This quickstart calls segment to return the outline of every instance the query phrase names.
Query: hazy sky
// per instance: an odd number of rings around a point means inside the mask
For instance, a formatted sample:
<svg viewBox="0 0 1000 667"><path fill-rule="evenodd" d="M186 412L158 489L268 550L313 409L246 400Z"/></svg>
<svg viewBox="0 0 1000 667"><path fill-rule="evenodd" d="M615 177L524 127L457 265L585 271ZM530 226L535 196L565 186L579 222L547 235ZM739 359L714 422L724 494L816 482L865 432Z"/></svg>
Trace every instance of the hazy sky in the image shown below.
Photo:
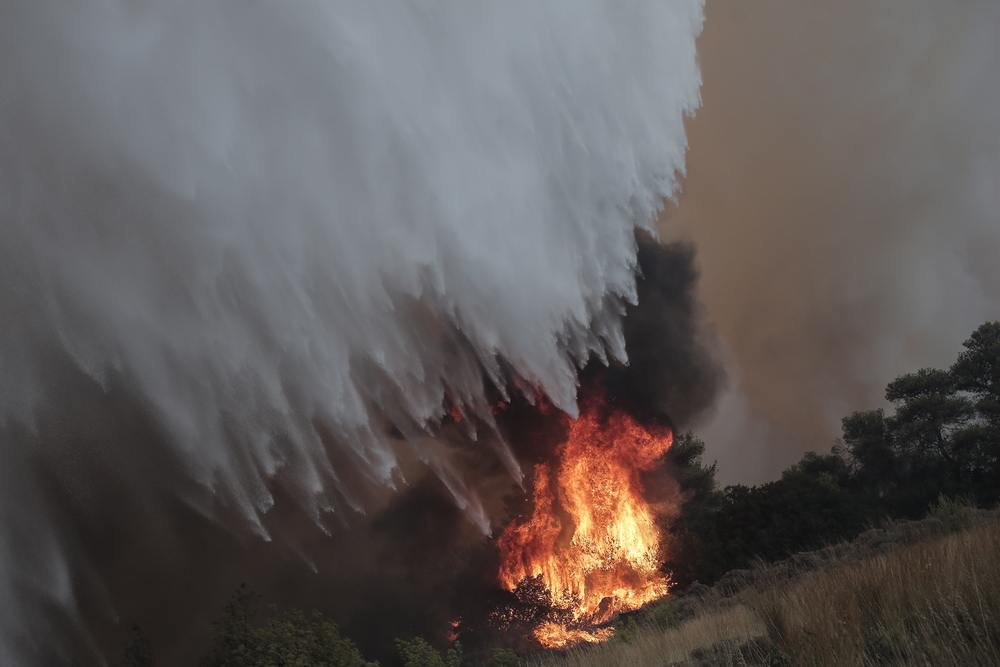
<svg viewBox="0 0 1000 667"><path fill-rule="evenodd" d="M678 205L660 217L665 238L692 238L697 244L701 268L701 295L726 351L731 379L713 420L700 430L725 482L757 482L773 478L808 449L827 453L839 434L839 419L854 410L881 406L885 383L898 375L927 365L948 365L977 324L1000 317L1000 6L989 0L944 3L925 0L755 0L710 0L698 45L703 77L703 107L689 124L688 173Z"/></svg>

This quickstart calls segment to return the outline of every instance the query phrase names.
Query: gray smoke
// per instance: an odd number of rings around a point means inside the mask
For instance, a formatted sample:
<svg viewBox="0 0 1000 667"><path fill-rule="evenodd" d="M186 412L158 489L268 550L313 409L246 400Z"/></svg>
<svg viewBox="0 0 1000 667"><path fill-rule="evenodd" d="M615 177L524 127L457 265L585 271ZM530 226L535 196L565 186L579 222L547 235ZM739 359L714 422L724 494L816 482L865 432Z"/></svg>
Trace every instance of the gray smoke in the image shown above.
<svg viewBox="0 0 1000 667"><path fill-rule="evenodd" d="M87 580L89 598L101 598L101 586L82 554L127 544L133 569L144 556L129 543L129 532L140 525L169 545L171 502L267 538L275 531L265 520L279 490L319 524L334 509L360 509L406 479L405 467L419 461L434 470L457 504L485 529L487 519L459 469L426 434L453 403L489 421L486 394L539 387L559 406L573 413L578 367L591 356L624 359L620 314L635 299L636 229L649 229L683 166L686 145L683 120L700 102L694 40L702 25L702 0L409 2L113 0L54 3L13 0L0 11L0 425L0 664L21 664L52 650L40 618L75 605ZM520 475L516 462L498 438L488 438L514 479ZM107 614L115 614L114 591L105 591Z"/></svg>
<svg viewBox="0 0 1000 667"><path fill-rule="evenodd" d="M994 0L818 0L814 2L717 0L708 4L705 30L698 45L704 80L702 109L688 125L691 148L678 206L661 217L661 236L690 238L697 245L702 277L699 294L729 353L732 391L721 400L715 422L701 432L725 482L755 482L771 479L808 449L827 453L839 434L839 419L854 410L880 407L885 386L895 376L926 366L948 366L977 325L1000 316L1000 13Z"/></svg>

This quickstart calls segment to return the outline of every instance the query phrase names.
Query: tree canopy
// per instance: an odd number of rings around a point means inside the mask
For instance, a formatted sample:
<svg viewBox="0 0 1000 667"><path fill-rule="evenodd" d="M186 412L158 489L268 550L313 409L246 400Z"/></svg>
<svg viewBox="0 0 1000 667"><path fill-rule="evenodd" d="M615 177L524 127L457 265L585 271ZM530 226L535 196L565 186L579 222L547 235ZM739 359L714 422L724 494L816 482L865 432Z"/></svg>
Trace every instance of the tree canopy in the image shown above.
<svg viewBox="0 0 1000 667"><path fill-rule="evenodd" d="M683 534L700 556L689 572L681 571L682 580L713 581L731 569L746 567L755 558L772 560L853 536L866 526L885 517L920 518L943 497L989 508L1000 502L1000 322L987 322L976 329L953 365L947 369L924 368L898 377L888 384L884 395L893 408L890 415L882 408L855 412L842 420L842 440L826 455L809 453L783 473L779 480L756 486L733 485L719 492L714 486L714 469L700 465L701 450L681 437L678 464L687 471L680 476L683 488L688 479L698 480L696 500L685 505L683 526L674 532Z"/></svg>
<svg viewBox="0 0 1000 667"><path fill-rule="evenodd" d="M209 653L200 663L200 667L377 667L377 663L365 662L352 641L340 636L338 626L318 612L308 616L298 610L277 614L273 608L270 616L261 626L253 623L258 611L259 595L241 586L224 606L222 617L213 624L213 642Z"/></svg>

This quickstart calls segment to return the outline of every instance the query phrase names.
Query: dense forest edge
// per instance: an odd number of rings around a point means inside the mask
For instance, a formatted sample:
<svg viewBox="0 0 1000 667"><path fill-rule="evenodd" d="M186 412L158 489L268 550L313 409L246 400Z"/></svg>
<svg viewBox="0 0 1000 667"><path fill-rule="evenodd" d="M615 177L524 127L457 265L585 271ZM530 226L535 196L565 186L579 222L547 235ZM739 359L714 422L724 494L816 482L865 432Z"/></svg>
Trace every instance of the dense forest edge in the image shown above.
<svg viewBox="0 0 1000 667"><path fill-rule="evenodd" d="M860 545L877 530L892 532L886 526L919 526L891 530L917 532L927 550L957 534L979 535L980 558L996 561L1000 520L984 518L1000 503L1000 322L987 322L975 330L949 369L924 368L889 382L885 396L893 408L858 411L842 419L842 437L828 454L808 453L774 481L755 486L735 485L719 488L715 478L718 463L704 463L705 444L691 432L678 436L665 461L678 480L684 501L679 514L664 529L668 536L666 571L672 573L675 595L646 613L661 632L680 623L683 602L726 587L763 564L787 562L804 552L823 553L854 540ZM242 587L234 593L213 626L213 644L199 667L371 666L335 623L321 614L263 608L259 596ZM433 646L420 636L396 639L394 656L380 664L408 667L512 666L525 664L525 658L504 647L463 657L461 645ZM769 638L762 647L743 642L761 655L740 664L808 664L796 651L795 628L783 627L779 602L772 600L773 624L759 631ZM137 626L119 664L128 667L156 666L155 648ZM973 631L979 626L961 626L951 638L954 642L984 642L1000 653L999 618L991 620L995 631L984 639ZM876 645L872 664L897 664L900 650L889 636L882 655ZM617 623L617 644L636 637L635 621L627 617ZM843 564L848 569L837 576L868 576ZM768 603L756 599L758 619Z"/></svg>

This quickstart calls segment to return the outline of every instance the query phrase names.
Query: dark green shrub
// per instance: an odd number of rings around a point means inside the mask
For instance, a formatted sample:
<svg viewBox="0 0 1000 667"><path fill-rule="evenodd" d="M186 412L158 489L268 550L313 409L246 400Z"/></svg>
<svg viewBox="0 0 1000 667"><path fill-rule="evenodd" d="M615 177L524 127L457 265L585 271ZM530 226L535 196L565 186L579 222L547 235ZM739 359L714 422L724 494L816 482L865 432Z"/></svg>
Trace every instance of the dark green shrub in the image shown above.
<svg viewBox="0 0 1000 667"><path fill-rule="evenodd" d="M940 493L936 504L931 507L929 516L940 521L940 530L944 533L951 533L969 529L973 526L974 520L970 507L965 504L948 498Z"/></svg>
<svg viewBox="0 0 1000 667"><path fill-rule="evenodd" d="M395 640L398 652L403 662L404 667L460 667L462 658L461 644L457 642L443 656L422 638L418 637L410 641L399 639Z"/></svg>
<svg viewBox="0 0 1000 667"><path fill-rule="evenodd" d="M494 649L489 663L487 667L525 667L525 661L515 653L509 649Z"/></svg>
<svg viewBox="0 0 1000 667"><path fill-rule="evenodd" d="M308 617L299 610L278 614L273 605L269 610L270 616L260 628L253 624L260 596L241 586L225 605L222 617L213 624L213 642L209 653L201 662L201 667L377 667L377 663L366 662L352 642L339 634L338 626L317 611Z"/></svg>

